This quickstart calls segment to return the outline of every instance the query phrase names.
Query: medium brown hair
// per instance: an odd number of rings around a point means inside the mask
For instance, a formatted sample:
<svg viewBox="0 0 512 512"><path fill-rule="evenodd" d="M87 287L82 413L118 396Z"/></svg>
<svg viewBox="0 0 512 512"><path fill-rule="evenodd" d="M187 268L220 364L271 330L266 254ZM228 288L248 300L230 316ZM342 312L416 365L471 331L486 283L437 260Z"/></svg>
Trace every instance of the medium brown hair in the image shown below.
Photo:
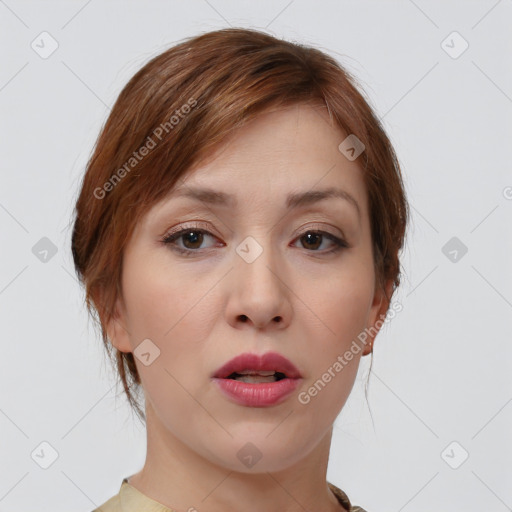
<svg viewBox="0 0 512 512"><path fill-rule="evenodd" d="M123 252L137 223L150 208L165 197L184 174L222 144L230 134L258 115L273 109L299 104L314 104L326 106L331 120L346 134L354 134L366 147L358 158L368 193L373 252L376 276L382 289L389 280L393 283L391 297L400 282L399 252L403 244L409 214L398 160L384 129L354 79L334 58L315 48L282 40L256 30L234 28L209 32L183 41L153 58L134 75L122 90L100 134L87 165L76 206L72 242L72 253L77 274L85 287L87 307L92 316L97 312L104 345L115 364L129 403L145 421L145 415L132 392L140 390L140 380L133 354L115 350L115 358L106 331L107 322L114 317L115 303L120 296Z"/></svg>

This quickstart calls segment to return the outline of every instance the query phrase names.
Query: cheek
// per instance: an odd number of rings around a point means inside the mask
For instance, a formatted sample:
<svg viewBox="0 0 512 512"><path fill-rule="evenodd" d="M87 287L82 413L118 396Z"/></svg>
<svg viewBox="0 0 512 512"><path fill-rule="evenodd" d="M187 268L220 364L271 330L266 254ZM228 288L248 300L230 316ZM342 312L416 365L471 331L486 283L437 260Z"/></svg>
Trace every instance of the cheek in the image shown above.
<svg viewBox="0 0 512 512"><path fill-rule="evenodd" d="M323 282L318 283L315 294L311 297L311 309L321 321L306 322L304 326L308 331L307 339L312 340L315 348L305 347L309 354L308 363L312 369L304 390L315 406L324 410L333 411L334 417L344 404L353 386L357 373L364 346L359 336L366 328L374 291L373 284L374 275L372 267L368 267L363 258L354 259L351 264L342 269Z"/></svg>
<svg viewBox="0 0 512 512"><path fill-rule="evenodd" d="M173 390L179 393L179 386L174 389L175 381L170 377L169 373L181 382L185 383L190 379L189 368L198 368L202 360L197 356L203 349L204 340L207 340L211 332L213 319L219 315L218 306L219 302L212 288L218 278L204 276L199 279L175 268L170 269L167 261L156 258L151 258L147 255L138 257L132 254L126 263L123 284L123 293L126 305L126 323L133 352L143 340L149 339L156 345L158 356L150 366L146 366L136 359L136 363L145 388L151 394L160 392L162 379L169 387L166 392Z"/></svg>
<svg viewBox="0 0 512 512"><path fill-rule="evenodd" d="M366 326L374 292L374 274L372 268L359 262L349 267L341 269L339 273L334 272L325 279L322 287L320 282L315 287L316 291L312 297L311 310L322 320L325 325L324 331L328 339L338 348L355 338Z"/></svg>
<svg viewBox="0 0 512 512"><path fill-rule="evenodd" d="M169 268L168 262L162 260L162 256L153 257L142 254L132 254L126 262L123 278L123 294L125 298L128 330L134 338L147 337L163 342L172 338L173 333L187 323L189 315L195 316L195 309L200 309L200 299L208 290L208 284L201 280L196 280L179 272L179 269Z"/></svg>

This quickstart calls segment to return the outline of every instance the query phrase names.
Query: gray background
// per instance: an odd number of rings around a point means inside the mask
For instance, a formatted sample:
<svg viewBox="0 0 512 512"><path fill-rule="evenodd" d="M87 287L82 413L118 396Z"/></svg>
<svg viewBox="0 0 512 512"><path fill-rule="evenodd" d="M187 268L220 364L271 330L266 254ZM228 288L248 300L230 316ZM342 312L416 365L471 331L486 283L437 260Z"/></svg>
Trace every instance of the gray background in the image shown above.
<svg viewBox="0 0 512 512"><path fill-rule="evenodd" d="M182 38L230 25L265 29L272 34L326 49L358 77L395 145L404 171L413 216L403 260L405 275L397 299L404 308L377 337L367 406L363 391L370 360L364 357L352 394L335 425L328 479L345 490L353 502L373 512L512 510L512 401L510 328L512 308L512 178L511 165L512 115L512 1L257 1L98 1L37 2L0 0L2 64L0 70L1 133L0 244L0 510L90 511L117 492L123 478L141 469L145 454L145 431L132 417L104 356L102 345L83 307L83 295L74 276L70 248L70 219L81 176L97 135L123 85L146 61ZM44 30L59 44L55 53L43 59L30 44L52 48ZM41 258L48 243L46 236L58 251ZM40 467L51 462L52 448L59 456L47 470ZM457 245L444 247L455 236Z"/></svg>

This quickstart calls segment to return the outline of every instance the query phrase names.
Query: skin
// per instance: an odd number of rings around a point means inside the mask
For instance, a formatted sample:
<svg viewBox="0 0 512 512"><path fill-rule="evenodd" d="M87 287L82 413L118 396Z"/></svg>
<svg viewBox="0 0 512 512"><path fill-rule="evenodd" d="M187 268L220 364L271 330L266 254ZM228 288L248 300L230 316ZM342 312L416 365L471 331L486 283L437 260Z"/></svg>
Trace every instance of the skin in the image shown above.
<svg viewBox="0 0 512 512"><path fill-rule="evenodd" d="M148 449L144 469L129 478L129 483L151 498L180 512L193 508L215 512L229 510L291 512L310 510L337 511L343 510L325 483L333 424L351 392L361 357L371 352L370 342L305 406L298 401L298 393L309 389L365 329L373 326L389 306L382 291L376 288L367 194L358 160L350 162L337 148L347 135L331 124L325 108L297 105L262 114L236 133L211 158L190 169L178 187L205 186L234 195L239 203L233 208L171 195L153 207L137 226L124 254L122 288L115 318L108 323L108 334L116 349L132 353L142 341L149 338L161 353L148 367L136 359L146 399ZM270 407L245 407L228 400L211 381L211 374L232 357L245 352L263 353L275 350L291 360L303 375L300 387L283 403ZM285 210L285 199L288 193L334 186L350 193L359 204L360 214L350 202L335 197L295 210ZM212 235L180 236L174 244L195 253L188 258L161 241L170 231L193 227L197 222ZM264 250L254 262L248 264L235 250L248 235L254 238ZM243 465L236 454L248 441L254 444L263 456L251 469ZM327 238L303 237L313 230L321 230L345 240L350 247L328 254L335 244Z"/></svg>

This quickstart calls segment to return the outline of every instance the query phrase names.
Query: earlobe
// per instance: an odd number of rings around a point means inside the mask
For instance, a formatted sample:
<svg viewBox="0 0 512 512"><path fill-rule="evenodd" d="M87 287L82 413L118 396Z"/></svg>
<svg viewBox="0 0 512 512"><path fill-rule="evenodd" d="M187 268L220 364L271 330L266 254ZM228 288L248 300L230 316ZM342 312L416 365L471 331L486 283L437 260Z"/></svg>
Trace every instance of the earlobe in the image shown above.
<svg viewBox="0 0 512 512"><path fill-rule="evenodd" d="M390 279L387 283L383 291L380 287L376 289L369 317L369 324L366 330L367 337L366 338L365 346L362 356L372 354L374 341L384 322L390 301L388 299L391 295L393 283Z"/></svg>
<svg viewBox="0 0 512 512"><path fill-rule="evenodd" d="M130 343L128 330L126 329L124 319L122 307L119 300L116 303L114 312L106 323L106 329L108 337L113 346L119 350L119 351L128 353L132 351Z"/></svg>

